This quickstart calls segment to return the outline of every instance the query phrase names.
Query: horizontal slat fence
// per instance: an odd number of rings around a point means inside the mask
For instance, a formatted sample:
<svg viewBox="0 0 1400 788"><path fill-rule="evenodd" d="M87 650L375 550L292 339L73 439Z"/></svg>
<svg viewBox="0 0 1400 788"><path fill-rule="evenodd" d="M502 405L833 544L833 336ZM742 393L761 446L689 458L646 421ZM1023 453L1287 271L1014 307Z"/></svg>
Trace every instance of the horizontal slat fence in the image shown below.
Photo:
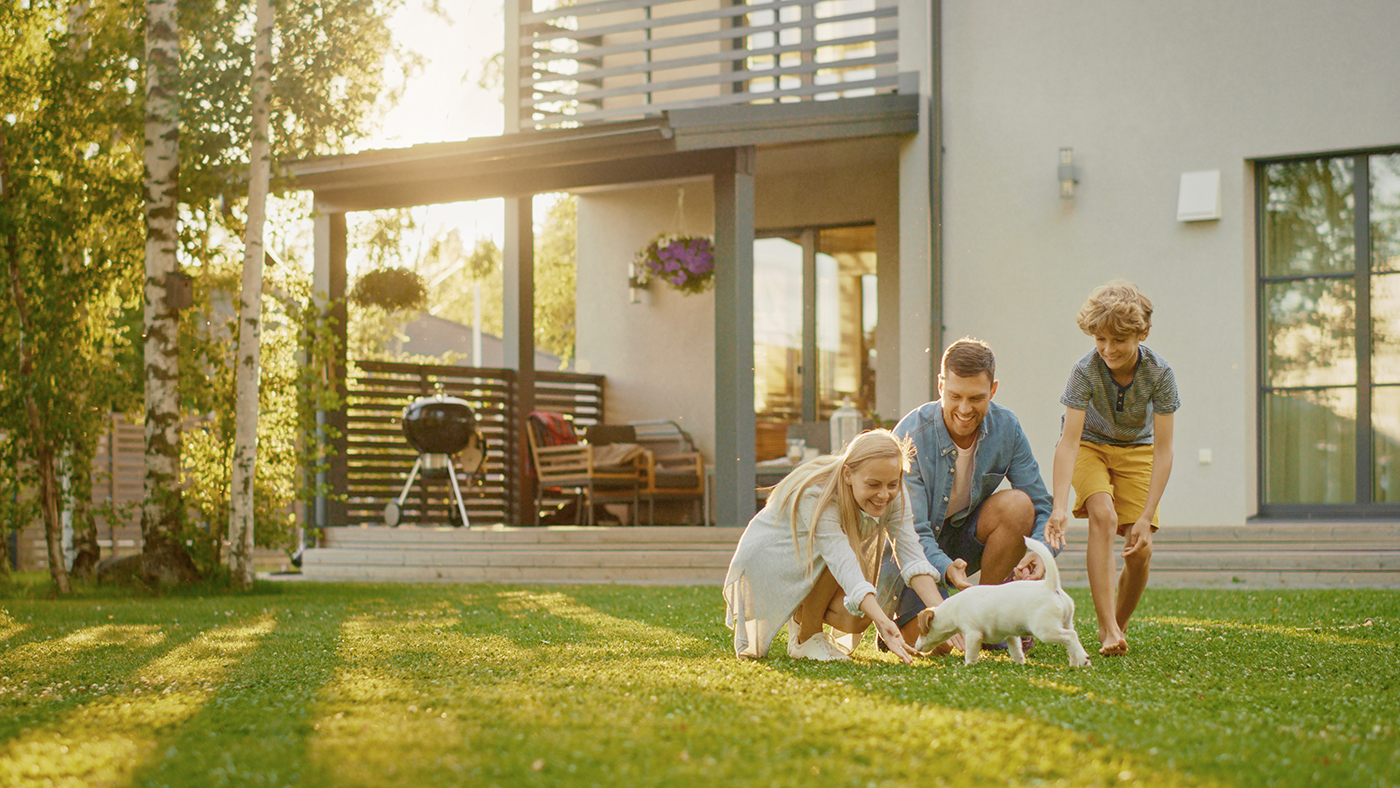
<svg viewBox="0 0 1400 788"><path fill-rule="evenodd" d="M521 419L516 400L516 375L515 370L359 360L352 368L347 390L347 449L348 471L347 512L349 523L381 522L385 505L398 497L418 455L405 438L401 424L402 413L414 400L440 393L461 398L473 406L485 444L486 458L482 470L469 480L459 474L465 508L472 525L526 522L531 518L514 510L519 481L514 472L519 454L527 445L518 429ZM581 428L599 422L603 414L603 376L556 372L535 372L535 409L569 414ZM447 524L453 503L447 478L426 479L421 472L402 508L401 523Z"/></svg>
<svg viewBox="0 0 1400 788"><path fill-rule="evenodd" d="M898 36L897 0L596 0L573 3L552 2L553 8L521 14L516 44L520 49L520 94L518 104L522 128L558 127L596 121L638 118L664 111L743 104L833 99L894 91L897 82ZM530 9L530 0L519 0Z"/></svg>

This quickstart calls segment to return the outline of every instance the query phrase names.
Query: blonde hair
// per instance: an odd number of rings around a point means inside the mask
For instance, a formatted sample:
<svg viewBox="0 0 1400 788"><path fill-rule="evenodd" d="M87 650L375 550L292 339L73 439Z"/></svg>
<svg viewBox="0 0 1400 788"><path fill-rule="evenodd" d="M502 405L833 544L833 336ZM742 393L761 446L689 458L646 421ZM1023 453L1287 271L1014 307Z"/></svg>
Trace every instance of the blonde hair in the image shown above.
<svg viewBox="0 0 1400 788"><path fill-rule="evenodd" d="M1076 320L1080 329L1087 335L1122 336L1139 337L1150 330L1153 307L1151 301L1131 282L1118 280L1094 289L1077 314Z"/></svg>
<svg viewBox="0 0 1400 788"><path fill-rule="evenodd" d="M800 558L803 549L798 532L798 508L803 495L809 488L816 487L820 491L811 513L812 524L805 547L809 562L814 561L815 522L829 506L835 506L842 531L850 538L859 532L860 513L849 483L845 483L843 470L854 472L871 460L894 459L900 464L901 477L908 472L913 454L912 443L883 428L860 433L840 454L821 456L798 467L773 489L767 505L787 510L792 525L794 542ZM905 503L902 485L900 492L879 520L881 527L902 514Z"/></svg>

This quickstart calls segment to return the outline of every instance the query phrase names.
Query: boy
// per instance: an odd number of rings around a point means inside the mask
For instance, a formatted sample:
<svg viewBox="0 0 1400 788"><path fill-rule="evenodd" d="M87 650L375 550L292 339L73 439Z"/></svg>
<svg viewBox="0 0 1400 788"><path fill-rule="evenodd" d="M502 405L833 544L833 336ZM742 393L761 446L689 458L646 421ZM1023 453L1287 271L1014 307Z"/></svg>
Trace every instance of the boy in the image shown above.
<svg viewBox="0 0 1400 788"><path fill-rule="evenodd" d="M1071 482L1076 496L1075 517L1088 518L1087 571L1098 622L1101 656L1127 653L1126 626L1142 595L1148 579L1153 534L1158 528L1157 508L1172 468L1173 413L1180 407L1173 371L1164 359L1140 343L1148 337L1153 305L1132 283L1116 282L1094 289L1076 317L1080 329L1094 338L1095 348L1074 365L1060 403L1066 408L1053 465L1053 504L1045 535L1051 547L1063 546L1068 517L1066 511ZM1125 537L1124 566L1115 591L1112 582L1114 563L1111 552L1114 532Z"/></svg>

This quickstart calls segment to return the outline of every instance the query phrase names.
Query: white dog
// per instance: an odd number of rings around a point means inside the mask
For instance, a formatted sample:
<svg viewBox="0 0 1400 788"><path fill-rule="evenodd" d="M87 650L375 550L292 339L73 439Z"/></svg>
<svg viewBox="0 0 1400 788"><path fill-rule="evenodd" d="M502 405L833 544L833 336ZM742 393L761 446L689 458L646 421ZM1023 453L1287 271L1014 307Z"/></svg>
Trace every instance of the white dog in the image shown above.
<svg viewBox="0 0 1400 788"><path fill-rule="evenodd" d="M1061 587L1056 563L1048 548L1039 542L1026 537L1027 546L1039 556L1045 567L1044 580L1010 582L1000 585L979 585L962 590L935 608L929 608L919 613L917 621L921 634L915 645L915 650L924 651L943 642L955 632L961 632L965 639L965 664L977 663L982 643L1006 641L1014 663L1023 664L1025 659L1020 636L1028 634L1044 642L1059 643L1067 648L1071 666L1089 666L1089 659L1073 627L1074 602Z"/></svg>

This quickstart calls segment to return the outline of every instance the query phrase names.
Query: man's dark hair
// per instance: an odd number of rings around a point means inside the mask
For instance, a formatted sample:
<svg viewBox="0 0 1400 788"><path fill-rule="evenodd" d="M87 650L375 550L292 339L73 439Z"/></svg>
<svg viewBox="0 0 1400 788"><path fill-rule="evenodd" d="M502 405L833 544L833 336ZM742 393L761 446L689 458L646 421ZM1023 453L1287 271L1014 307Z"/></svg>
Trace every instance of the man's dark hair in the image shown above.
<svg viewBox="0 0 1400 788"><path fill-rule="evenodd" d="M965 337L949 345L942 358L942 374L946 376L950 373L962 378L971 378L983 373L987 374L989 381L995 381L995 358L990 346L983 341L970 337Z"/></svg>

